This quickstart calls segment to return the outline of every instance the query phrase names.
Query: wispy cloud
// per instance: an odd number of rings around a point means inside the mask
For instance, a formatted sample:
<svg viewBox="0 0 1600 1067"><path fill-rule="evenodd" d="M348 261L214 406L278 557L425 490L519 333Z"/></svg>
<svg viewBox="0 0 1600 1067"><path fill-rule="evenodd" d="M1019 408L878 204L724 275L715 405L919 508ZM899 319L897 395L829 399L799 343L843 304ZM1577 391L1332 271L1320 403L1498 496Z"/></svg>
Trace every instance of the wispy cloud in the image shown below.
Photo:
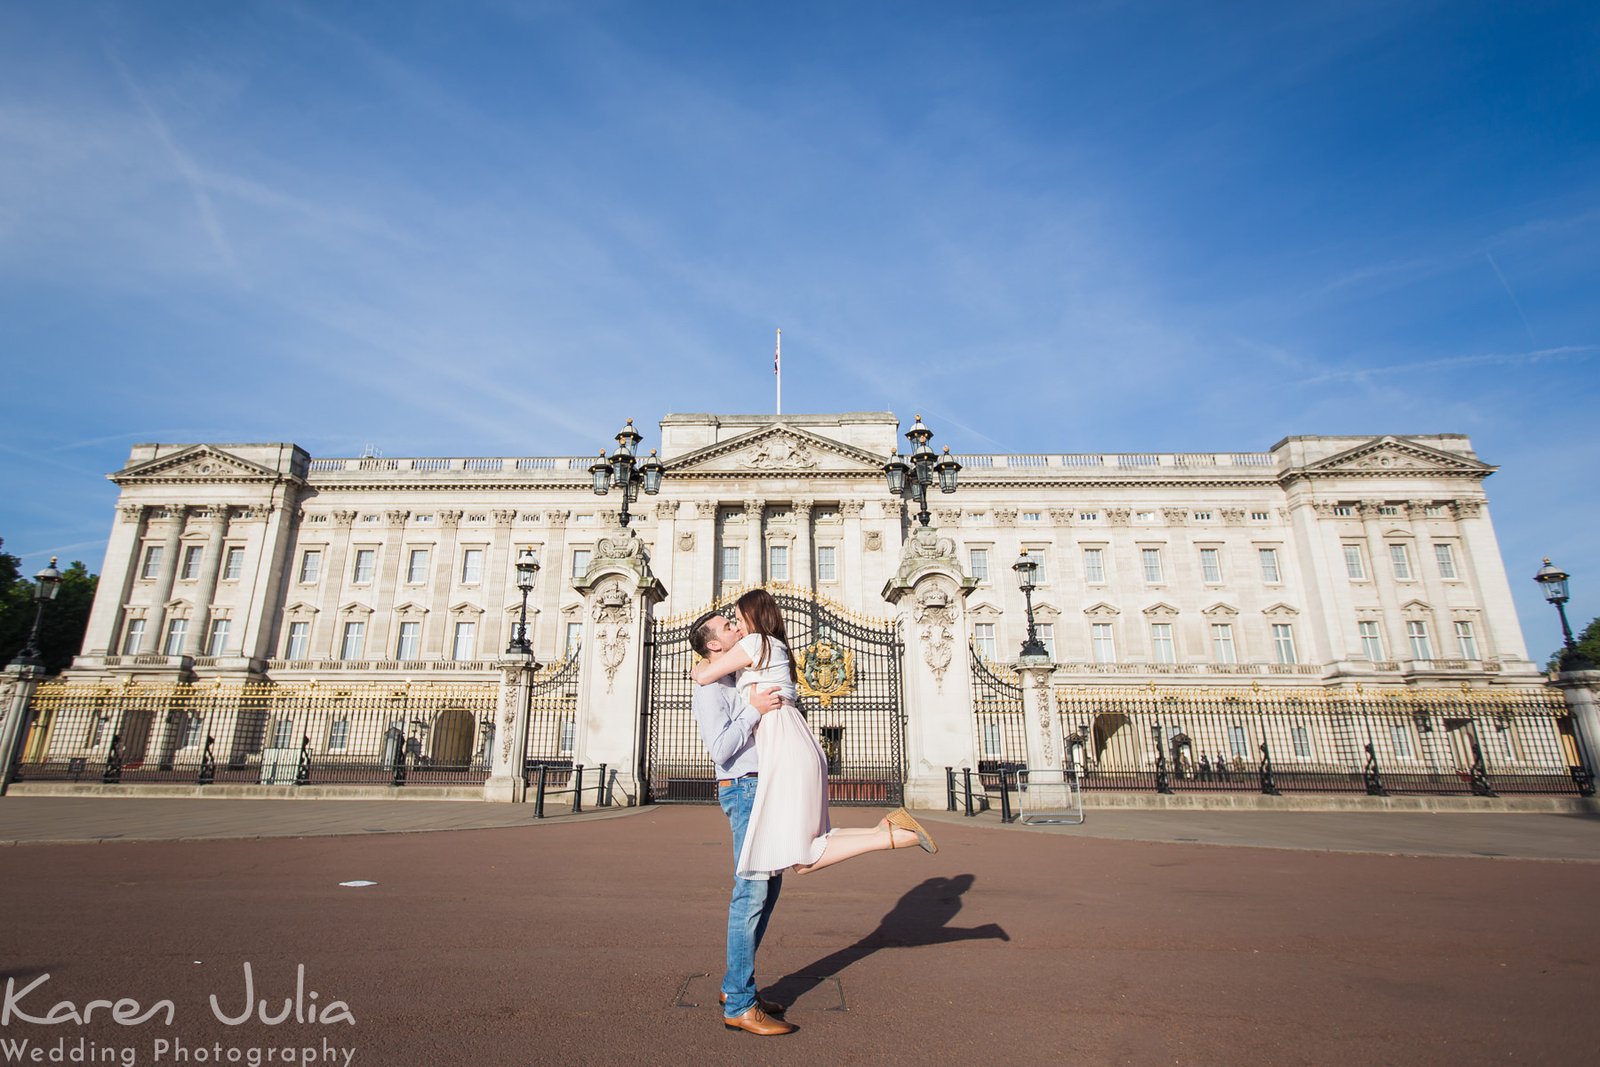
<svg viewBox="0 0 1600 1067"><path fill-rule="evenodd" d="M1521 365L1551 361L1588 359L1600 351L1600 345L1570 345L1524 352L1475 354L1365 367L1346 368L1299 380L1296 384L1302 386L1314 386L1335 383L1365 383L1374 378L1418 372L1474 366L1501 365Z"/></svg>

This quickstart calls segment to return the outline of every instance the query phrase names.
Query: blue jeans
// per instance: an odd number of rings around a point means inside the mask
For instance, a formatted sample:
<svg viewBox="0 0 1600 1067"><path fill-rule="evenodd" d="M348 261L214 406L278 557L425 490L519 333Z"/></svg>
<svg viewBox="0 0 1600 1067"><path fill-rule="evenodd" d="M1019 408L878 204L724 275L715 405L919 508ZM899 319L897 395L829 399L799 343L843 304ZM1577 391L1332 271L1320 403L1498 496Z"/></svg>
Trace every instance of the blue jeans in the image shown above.
<svg viewBox="0 0 1600 1067"><path fill-rule="evenodd" d="M769 880L761 881L735 877L729 906L726 969L721 988L727 999L723 1009L726 1017L742 1015L755 1004L757 989L754 974L755 957L781 890L781 875L775 874ZM719 790L719 804L731 823L735 865L741 852L750 818L757 785L756 778L742 778Z"/></svg>

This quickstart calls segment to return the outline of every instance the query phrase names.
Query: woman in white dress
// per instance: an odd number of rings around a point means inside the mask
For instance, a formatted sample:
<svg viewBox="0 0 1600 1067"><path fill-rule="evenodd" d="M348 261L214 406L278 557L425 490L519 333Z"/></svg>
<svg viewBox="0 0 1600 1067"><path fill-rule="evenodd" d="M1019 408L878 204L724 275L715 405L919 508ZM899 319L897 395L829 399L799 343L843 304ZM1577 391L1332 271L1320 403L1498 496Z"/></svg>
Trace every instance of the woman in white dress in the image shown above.
<svg viewBox="0 0 1600 1067"><path fill-rule="evenodd" d="M749 826L735 871L740 878L765 879L792 867L804 874L868 852L917 846L932 854L938 847L924 829L901 807L871 828L830 828L826 757L797 707L797 678L780 609L770 594L757 588L741 596L735 606L736 625L745 635L730 649L696 666L690 673L697 684L706 684L738 671L735 684L745 698L753 686L776 686L784 703L773 712L764 713L755 733L759 773Z"/></svg>

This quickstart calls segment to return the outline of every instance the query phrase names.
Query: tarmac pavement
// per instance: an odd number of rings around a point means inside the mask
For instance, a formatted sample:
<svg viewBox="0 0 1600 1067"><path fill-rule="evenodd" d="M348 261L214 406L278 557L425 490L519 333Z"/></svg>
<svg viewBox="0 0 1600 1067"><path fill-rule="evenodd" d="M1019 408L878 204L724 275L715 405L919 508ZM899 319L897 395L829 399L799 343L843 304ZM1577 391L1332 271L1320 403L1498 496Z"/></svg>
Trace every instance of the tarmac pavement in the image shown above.
<svg viewBox="0 0 1600 1067"><path fill-rule="evenodd" d="M443 1065L783 1062L925 1064L948 1060L1101 1064L1465 1064L1589 1059L1600 1039L1592 1005L1600 929L1592 914L1600 885L1597 820L1555 816L1377 815L1371 828L1349 814L1093 812L1084 828L1022 828L937 812L927 819L942 851L878 853L786 884L760 959L761 978L802 1030L770 1040L724 1031L715 1005L731 858L726 821L714 807L652 808L533 821L513 806L416 802L385 806L382 802L160 801L14 797L0 800L0 835L123 833L121 848L21 847L0 856L0 976L15 980L18 1007L38 1018L56 1004L132 998L145 1010L170 999L173 1017L120 1026L103 1007L83 1026L0 1019L0 1063L8 1041L51 1049L60 1041L136 1063L284 1062L283 1048L318 1050L287 1062ZM216 1016L243 1014L245 963L269 1017L291 1002L288 1020L225 1025ZM1506 852L1516 840L1559 860L1381 854L1426 848ZM356 1023L295 1021L295 1000L304 1019L343 1002ZM881 811L836 808L836 825L869 825ZM520 824L466 829L447 820L516 817ZM201 836L209 840L129 841L129 835ZM1200 838L1179 844L1136 839L1164 834Z"/></svg>

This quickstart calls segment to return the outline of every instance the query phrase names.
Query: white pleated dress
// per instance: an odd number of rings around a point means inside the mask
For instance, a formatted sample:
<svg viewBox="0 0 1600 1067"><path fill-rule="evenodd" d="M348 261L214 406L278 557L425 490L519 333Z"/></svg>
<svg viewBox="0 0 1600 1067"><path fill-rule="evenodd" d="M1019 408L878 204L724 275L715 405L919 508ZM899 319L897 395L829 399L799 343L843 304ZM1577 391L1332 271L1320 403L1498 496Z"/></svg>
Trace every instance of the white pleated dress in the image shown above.
<svg viewBox="0 0 1600 1067"><path fill-rule="evenodd" d="M762 717L755 734L759 774L750 820L735 873L743 879L764 880L795 865L810 865L822 856L830 829L827 800L827 764L825 755L796 706L798 693L789 675L789 651L782 642L768 638L768 663L740 671L735 681L742 697L748 700L752 686L777 686L785 704ZM739 641L754 663L762 662L762 636L751 634Z"/></svg>

